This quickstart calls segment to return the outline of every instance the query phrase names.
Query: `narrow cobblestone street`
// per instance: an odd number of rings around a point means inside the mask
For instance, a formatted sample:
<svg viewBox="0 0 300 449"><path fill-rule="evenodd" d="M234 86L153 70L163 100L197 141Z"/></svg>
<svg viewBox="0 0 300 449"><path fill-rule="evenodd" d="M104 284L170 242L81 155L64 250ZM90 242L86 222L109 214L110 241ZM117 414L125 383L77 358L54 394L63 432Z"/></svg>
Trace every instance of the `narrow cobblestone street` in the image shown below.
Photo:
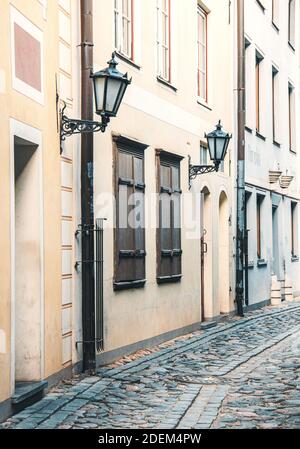
<svg viewBox="0 0 300 449"><path fill-rule="evenodd" d="M60 384L46 395L44 399L11 418L1 427L22 429L117 428L172 428L191 429L220 428L234 429L257 428L300 428L300 302L294 302L275 308L268 307L246 314L245 319L232 318L210 329L202 330L123 359L113 365L99 369L96 377L84 377Z"/></svg>

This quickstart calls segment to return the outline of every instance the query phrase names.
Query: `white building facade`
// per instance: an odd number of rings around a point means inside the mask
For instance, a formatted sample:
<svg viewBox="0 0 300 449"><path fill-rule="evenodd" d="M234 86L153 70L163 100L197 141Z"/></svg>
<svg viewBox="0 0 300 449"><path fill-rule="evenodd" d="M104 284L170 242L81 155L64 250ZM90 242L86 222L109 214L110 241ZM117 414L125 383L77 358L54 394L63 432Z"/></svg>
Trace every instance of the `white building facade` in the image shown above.
<svg viewBox="0 0 300 449"><path fill-rule="evenodd" d="M246 184L248 251L248 284L246 281L246 300L250 305L267 303L270 299L274 302L299 296L300 289L299 266L299 244L298 240L299 226L299 132L297 128L299 117L299 2L295 0L289 1L273 0L245 1L245 38L246 72Z"/></svg>

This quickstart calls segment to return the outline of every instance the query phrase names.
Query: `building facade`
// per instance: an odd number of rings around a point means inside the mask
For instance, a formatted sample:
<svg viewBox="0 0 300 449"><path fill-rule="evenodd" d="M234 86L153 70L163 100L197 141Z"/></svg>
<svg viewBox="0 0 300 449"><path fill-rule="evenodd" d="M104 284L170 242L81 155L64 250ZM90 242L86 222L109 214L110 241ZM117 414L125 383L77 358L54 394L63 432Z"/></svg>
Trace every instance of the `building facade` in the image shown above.
<svg viewBox="0 0 300 449"><path fill-rule="evenodd" d="M203 321L212 321L235 311L235 269L237 105L237 2L213 0L122 0L99 0L92 2L76 0L3 0L0 4L0 28L2 32L0 79L2 173L0 187L2 232L0 238L2 257L0 261L0 420L10 415L29 399L37 399L47 387L83 368L85 321L94 325L97 365L105 364L121 356L199 328ZM246 104L246 127L245 131L248 249L245 262L245 303L252 307L299 296L298 230L299 184L297 173L299 162L297 120L299 111L299 1L246 0L245 6ZM103 69L114 51L119 71L132 78L117 117L111 120L105 133L93 133L94 160L87 172L93 180L94 260L82 260L82 140L77 134L60 141L60 122L62 113L71 118L81 118L82 105L91 99L81 98L81 53L86 46L93 48L93 72ZM213 130L219 120L232 137L225 160L218 172L190 178L190 165L211 165L205 134ZM86 292L81 290L85 263L95 268L95 309L87 318L85 306ZM93 25L93 42L83 42L81 34L83 3L90 7L89 17Z"/></svg>
<svg viewBox="0 0 300 449"><path fill-rule="evenodd" d="M0 5L1 59L0 67L1 151L2 156L0 189L2 230L0 239L1 253L0 270L1 274L0 301L0 418L3 419L22 406L25 399L38 398L46 388L71 371L72 357L72 292L69 284L73 254L71 248L74 233L72 227L73 203L72 155L70 146L61 157L59 149L59 96L66 101L69 109L75 108L72 89L72 58L74 53L76 59L76 48L73 44L71 2L67 0L52 1L34 0L29 2L3 0Z"/></svg>
<svg viewBox="0 0 300 449"><path fill-rule="evenodd" d="M296 126L299 114L299 2L295 0L287 2L277 0L253 1L245 2L246 101L246 190L248 241L248 286L246 293L246 299L250 304L267 302L271 299L275 302L281 299L291 299L295 296L299 296L299 250L298 243L299 223L298 219L299 209L299 178L298 174L299 160L299 134Z"/></svg>

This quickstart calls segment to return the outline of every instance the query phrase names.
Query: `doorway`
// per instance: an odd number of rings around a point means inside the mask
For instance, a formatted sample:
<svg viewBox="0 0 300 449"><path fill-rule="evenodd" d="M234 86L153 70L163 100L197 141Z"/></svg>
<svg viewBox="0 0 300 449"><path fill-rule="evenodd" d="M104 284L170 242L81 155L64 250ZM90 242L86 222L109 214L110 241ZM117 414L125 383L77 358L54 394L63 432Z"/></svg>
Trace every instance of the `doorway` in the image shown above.
<svg viewBox="0 0 300 449"><path fill-rule="evenodd" d="M274 205L272 207L272 274L276 275L277 276L277 280L280 280L279 257L279 243L278 238L279 240L278 229L278 207Z"/></svg>
<svg viewBox="0 0 300 449"><path fill-rule="evenodd" d="M226 193L222 192L219 198L219 254L218 261L219 259L218 280L218 307L221 314L228 314L230 311L229 282L229 268L230 264L229 257L229 214L228 201Z"/></svg>
<svg viewBox="0 0 300 449"><path fill-rule="evenodd" d="M12 317L11 321L12 373L11 372L13 401L33 384L40 381L43 375L43 283L42 206L42 196L41 173L42 169L40 151L40 132L28 126L12 120L11 147L12 166L11 175L11 183L12 199L11 203L12 255Z"/></svg>
<svg viewBox="0 0 300 449"><path fill-rule="evenodd" d="M206 186L201 192L201 237L200 241L201 259L200 275L201 287L201 321L204 321L208 318L213 318L213 296L212 273L212 246L211 225L212 227L211 218L211 196L209 191Z"/></svg>

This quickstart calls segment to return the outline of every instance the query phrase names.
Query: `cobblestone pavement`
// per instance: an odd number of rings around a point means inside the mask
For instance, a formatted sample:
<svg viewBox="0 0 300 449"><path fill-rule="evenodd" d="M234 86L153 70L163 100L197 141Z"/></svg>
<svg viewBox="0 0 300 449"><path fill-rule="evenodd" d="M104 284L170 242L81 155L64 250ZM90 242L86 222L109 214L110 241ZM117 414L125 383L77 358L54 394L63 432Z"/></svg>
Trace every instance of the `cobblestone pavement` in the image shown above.
<svg viewBox="0 0 300 449"><path fill-rule="evenodd" d="M100 369L95 377L83 377L61 383L36 404L26 409L3 424L3 428L41 429L98 428L179 428L183 429L222 428L300 428L300 302L294 302L274 308L267 307L262 310L248 313L244 319L232 318L211 329L199 331L125 358L110 366Z"/></svg>

